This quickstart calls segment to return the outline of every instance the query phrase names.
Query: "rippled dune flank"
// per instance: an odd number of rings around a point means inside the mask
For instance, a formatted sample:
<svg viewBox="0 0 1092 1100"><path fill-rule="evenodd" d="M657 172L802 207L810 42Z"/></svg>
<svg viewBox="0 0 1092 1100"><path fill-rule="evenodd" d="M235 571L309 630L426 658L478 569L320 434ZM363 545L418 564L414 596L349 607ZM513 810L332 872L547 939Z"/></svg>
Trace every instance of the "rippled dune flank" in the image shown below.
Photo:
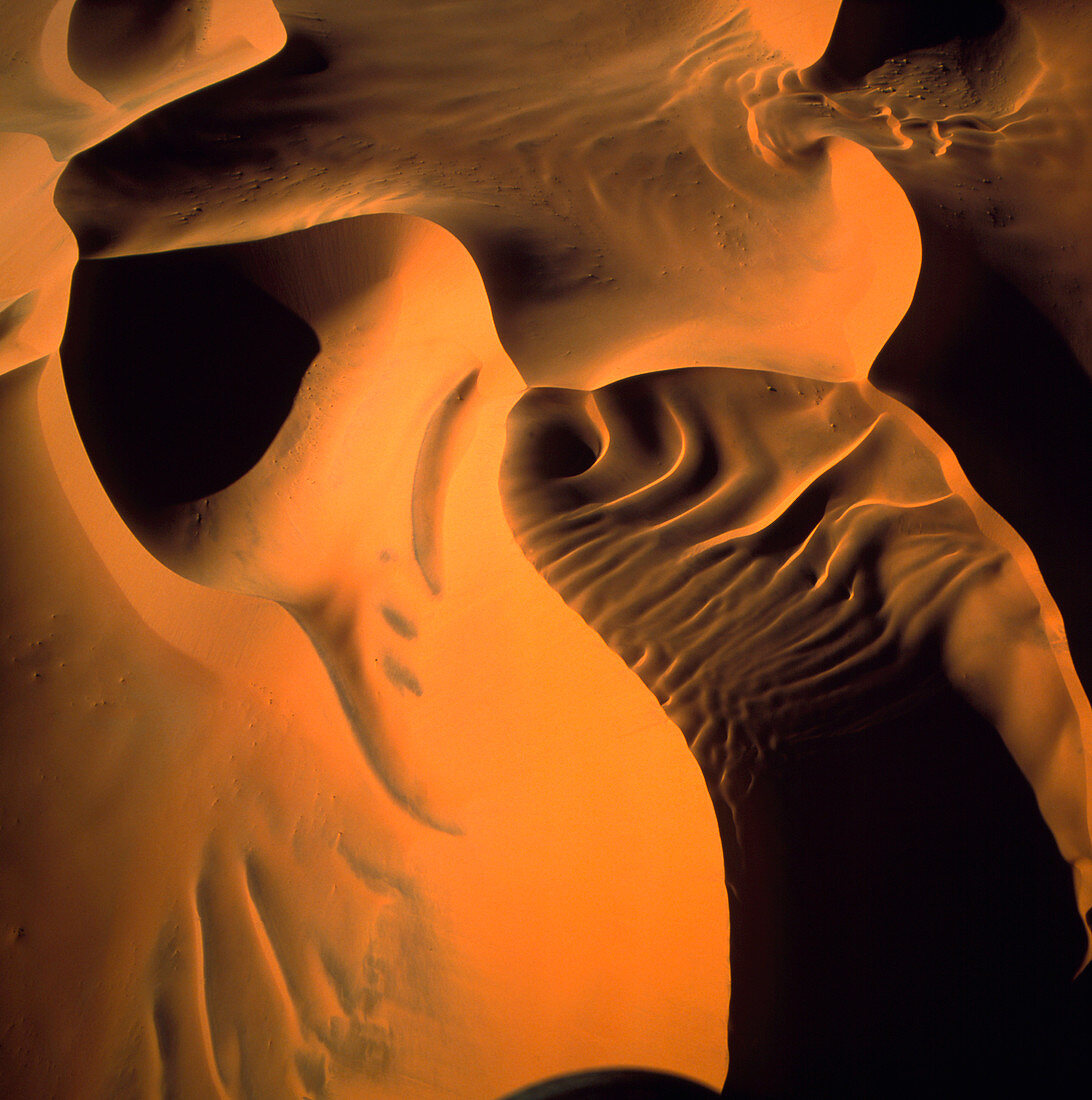
<svg viewBox="0 0 1092 1100"><path fill-rule="evenodd" d="M827 376L861 376L902 314L917 272L916 229L899 189L860 152L847 174L862 178L843 195L832 192L825 173L775 173L751 153L746 108L735 84L761 60L777 57L745 4L712 2L577 5L551 0L537 11L479 0L428 6L329 0L319 5L283 5L288 47L265 65L153 114L71 164L57 199L86 256L113 256L249 239L366 213L409 213L435 220L464 242L483 274L501 340L527 380L592 384L662 365L665 356L687 364L785 357ZM838 216L846 206L862 200L883 209L889 262L878 268L870 259L874 225ZM816 56L837 6L828 2L809 17ZM783 295L795 302L791 318L777 304Z"/></svg>
<svg viewBox="0 0 1092 1100"><path fill-rule="evenodd" d="M1081 914L1092 904L1092 865L1082 741L1088 741L1088 707L1060 638L1049 631L1035 590L1046 593L1026 548L997 528L942 446L903 408L864 384L826 383L780 374L712 369L646 374L594 391L533 389L513 411L502 488L517 538L543 576L641 678L685 735L719 810L732 908L731 1082L787 1088L882 1087L899 1066L905 1083L992 1081L988 1060L1001 1037L982 1018L1001 989L977 968L1025 950L1056 971L1020 990L1044 999L1061 966L1080 964L1083 939L1057 854L1052 869L1044 819L1071 871ZM1036 905L1055 912L1030 929L1006 897L1029 888L1029 873L1043 890ZM909 967L938 979L938 957L959 973L948 1007L936 1008L937 987ZM1010 1039L1025 1043L1028 1007L1009 996ZM941 891L934 926L922 929L918 891ZM1001 742L1036 793L1020 799L1018 775L1005 773ZM1036 854L1010 846L1017 829L1038 837ZM910 880L894 889L852 881L856 875Z"/></svg>
<svg viewBox="0 0 1092 1100"><path fill-rule="evenodd" d="M574 1073L529 1095L702 1094L703 1085L756 1095L1061 1092L1087 1078L1088 970L1077 981L1089 904L1085 692L1092 670L1092 573L1075 566L1089 526L1090 194L1083 182L1092 127L1089 13L1061 0L645 0L444 1L11 0L0 16L0 1091L15 1096L482 1098ZM604 1070L625 1064L690 1078Z"/></svg>

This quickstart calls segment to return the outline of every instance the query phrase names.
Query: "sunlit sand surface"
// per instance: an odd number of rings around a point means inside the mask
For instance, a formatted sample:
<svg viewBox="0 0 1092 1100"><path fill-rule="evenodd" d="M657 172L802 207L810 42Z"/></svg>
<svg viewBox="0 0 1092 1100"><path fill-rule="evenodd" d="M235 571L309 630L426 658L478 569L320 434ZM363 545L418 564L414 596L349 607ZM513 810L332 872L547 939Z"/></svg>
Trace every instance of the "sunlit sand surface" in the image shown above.
<svg viewBox="0 0 1092 1100"><path fill-rule="evenodd" d="M11 1096L494 1098L596 1067L641 1066L753 1095L915 1095L1008 1087L1060 1095L1082 1071L1089 1012L1084 917L1092 903L1088 814L1092 584L1078 557L1092 518L1088 440L1090 35L1085 11L1047 0L954 5L775 0L513 5L210 0L204 5L19 0L0 14L0 502L0 934L0 1077Z"/></svg>
<svg viewBox="0 0 1092 1100"><path fill-rule="evenodd" d="M806 176L773 173L749 151L745 107L733 84L761 58L776 56L742 7L692 0L684 4L644 4L639 14L611 3L585 8L553 0L536 12L499 11L489 2L442 5L424 19L412 5L383 8L342 0L314 9L284 11L290 46L268 64L145 120L71 167L59 203L88 255L112 255L253 238L361 213L405 211L434 219L464 241L483 272L501 339L529 382L595 383L663 365L790 359L823 376L862 376L904 309L917 271L916 230L902 194L875 166L855 164L863 201L877 207L874 223L836 217L847 197L830 194L825 166ZM886 261L877 268L870 236L882 222Z"/></svg>
<svg viewBox="0 0 1092 1100"><path fill-rule="evenodd" d="M728 936L714 821L698 776L667 718L595 636L550 595L511 539L496 490L505 415L522 385L494 337L479 277L464 250L437 226L395 218L344 225L268 246L263 281L313 320L324 344L283 430L254 472L207 502L195 535L191 505L142 511L122 492L135 528L179 573L283 602L315 643L275 604L198 587L160 566L120 523L83 453L55 365L10 376L9 415L25 429L12 443L8 572L24 580L9 602L7 719L23 736L6 746L14 862L6 885L12 956L4 1013L17 1021L10 1073L29 1096L62 1087L190 1095L498 1095L530 1081L596 1064L631 1062L718 1079L723 1075ZM303 286L278 282L278 253L313 275ZM441 412L453 387L466 409L448 430ZM374 464L381 441L399 417L398 447ZM322 485L337 491L344 507L311 496ZM370 268L342 262L368 245ZM425 321L446 332L446 343L427 338ZM57 854L79 836L82 857ZM87 1006L61 990L87 987ZM89 1029L87 1012L112 1024ZM41 975L48 956L66 963Z"/></svg>

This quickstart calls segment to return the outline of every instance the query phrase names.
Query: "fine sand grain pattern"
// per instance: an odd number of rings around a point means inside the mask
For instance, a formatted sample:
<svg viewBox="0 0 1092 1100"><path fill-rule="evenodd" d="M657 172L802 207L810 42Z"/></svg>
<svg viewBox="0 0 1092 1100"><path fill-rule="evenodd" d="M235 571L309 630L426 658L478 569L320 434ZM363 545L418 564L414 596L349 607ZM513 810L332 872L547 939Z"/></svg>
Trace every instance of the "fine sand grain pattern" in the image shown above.
<svg viewBox="0 0 1092 1100"><path fill-rule="evenodd" d="M1092 9L1062 0L540 0L537 4L474 0L9 0L0 21L0 1097L428 1100L527 1097L1081 1095L1092 1078L1090 769L1092 421Z"/></svg>

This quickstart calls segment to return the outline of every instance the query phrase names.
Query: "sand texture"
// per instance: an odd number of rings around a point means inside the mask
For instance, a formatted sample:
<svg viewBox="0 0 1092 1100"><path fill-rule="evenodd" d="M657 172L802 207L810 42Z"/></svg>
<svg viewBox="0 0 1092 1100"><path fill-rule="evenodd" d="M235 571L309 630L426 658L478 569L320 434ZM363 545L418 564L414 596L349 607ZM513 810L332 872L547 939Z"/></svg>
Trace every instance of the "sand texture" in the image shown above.
<svg viewBox="0 0 1092 1100"><path fill-rule="evenodd" d="M0 21L0 1097L429 1100L498 1097L1065 1095L1092 1080L1090 979L1092 575L1082 564L1092 529L1092 189L1092 11L1066 0L539 0L313 0L10 0Z"/></svg>

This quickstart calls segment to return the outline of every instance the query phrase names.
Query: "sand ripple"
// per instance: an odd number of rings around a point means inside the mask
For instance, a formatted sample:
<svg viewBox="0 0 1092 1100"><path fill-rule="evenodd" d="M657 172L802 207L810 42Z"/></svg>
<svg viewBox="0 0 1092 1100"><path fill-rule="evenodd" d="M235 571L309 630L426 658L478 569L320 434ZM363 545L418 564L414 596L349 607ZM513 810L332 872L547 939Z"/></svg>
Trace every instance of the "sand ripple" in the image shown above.
<svg viewBox="0 0 1092 1100"><path fill-rule="evenodd" d="M595 391L531 390L513 414L504 486L511 522L525 551L551 584L637 672L685 734L713 789L737 818L740 805L764 766L810 741L875 728L946 673L993 722L1040 795L1040 802L1066 857L1081 867L1089 854L1081 769L1066 777L1043 761L1065 744L1079 757L1077 708L1052 657L1038 603L1010 553L982 532L970 502L954 489L940 462L901 418L870 400L868 386L828 383L750 371L692 370L647 375ZM1042 691L1042 703L1031 722L1011 696L1017 650L1026 682Z"/></svg>
<svg viewBox="0 0 1092 1100"><path fill-rule="evenodd" d="M1082 914L1092 904L1084 755L1088 709L1066 653L1052 604L1025 546L995 525L945 450L912 415L865 384L824 382L746 370L694 369L645 375L593 391L538 389L525 394L511 416L502 491L518 542L546 579L645 683L687 739L717 806L731 903L730 1085L792 1095L818 1087L838 1094L879 1089L897 1069L922 1086L981 1078L988 1052L1010 1028L1040 1082L1059 1032L1045 1011L1080 959L1081 939L1072 882ZM957 974L957 992L938 1010L936 989ZM989 977L1001 965L1010 984L1003 992ZM996 1014L1000 996L1012 1010L1003 1022Z"/></svg>

